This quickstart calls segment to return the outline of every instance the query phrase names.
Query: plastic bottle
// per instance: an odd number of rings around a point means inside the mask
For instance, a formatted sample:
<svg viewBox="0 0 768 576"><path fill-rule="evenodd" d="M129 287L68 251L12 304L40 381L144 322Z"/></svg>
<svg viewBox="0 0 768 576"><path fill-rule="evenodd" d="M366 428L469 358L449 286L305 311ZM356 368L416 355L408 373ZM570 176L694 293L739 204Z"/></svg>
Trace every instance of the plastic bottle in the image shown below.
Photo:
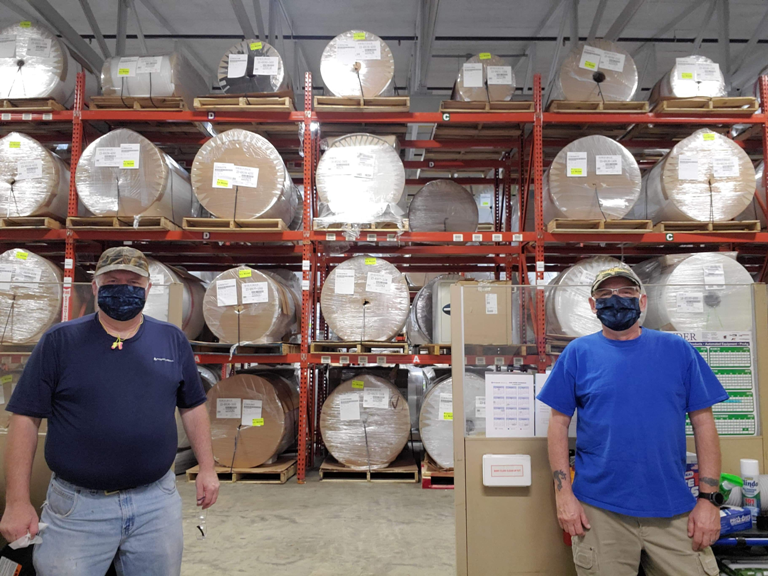
<svg viewBox="0 0 768 576"><path fill-rule="evenodd" d="M742 493L743 497L743 507L750 511L754 521L759 514L761 509L761 500L759 484L759 464L757 460L749 459L741 459L740 466L743 483Z"/></svg>

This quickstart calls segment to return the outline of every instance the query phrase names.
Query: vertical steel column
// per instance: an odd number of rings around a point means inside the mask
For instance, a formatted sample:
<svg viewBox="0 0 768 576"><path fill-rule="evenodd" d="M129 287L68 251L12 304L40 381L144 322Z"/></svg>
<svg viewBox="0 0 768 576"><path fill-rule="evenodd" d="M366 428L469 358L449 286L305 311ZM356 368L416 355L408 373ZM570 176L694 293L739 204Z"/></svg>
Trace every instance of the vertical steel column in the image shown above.
<svg viewBox="0 0 768 576"><path fill-rule="evenodd" d="M761 111L765 116L768 106L768 76L763 75L759 77L759 86L761 101ZM763 153L763 167L768 166L768 117L765 118L763 125L762 135ZM768 202L764 202L756 192L755 197L767 220L768 218ZM764 167L762 177L763 190L766 190L766 185L768 182L768 171Z"/></svg>
<svg viewBox="0 0 768 576"><path fill-rule="evenodd" d="M510 231L511 213L511 176L512 158L510 153L507 157L504 167L503 182L503 214L500 215L499 222L499 231L505 230ZM512 280L512 269L513 259L510 254L505 260L505 278L508 282Z"/></svg>
<svg viewBox="0 0 768 576"><path fill-rule="evenodd" d="M536 236L535 250L536 290L536 340L539 359L539 371L543 372L546 365L546 348L545 335L546 329L545 306L545 296L543 288L539 288L539 284L543 284L544 276L544 233L543 210L543 118L541 84L541 77L538 73L534 79L534 104L533 157L535 214Z"/></svg>
<svg viewBox="0 0 768 576"><path fill-rule="evenodd" d="M494 168L494 203L493 207L494 225L494 231L498 232L501 231L501 210L500 187L500 168Z"/></svg>

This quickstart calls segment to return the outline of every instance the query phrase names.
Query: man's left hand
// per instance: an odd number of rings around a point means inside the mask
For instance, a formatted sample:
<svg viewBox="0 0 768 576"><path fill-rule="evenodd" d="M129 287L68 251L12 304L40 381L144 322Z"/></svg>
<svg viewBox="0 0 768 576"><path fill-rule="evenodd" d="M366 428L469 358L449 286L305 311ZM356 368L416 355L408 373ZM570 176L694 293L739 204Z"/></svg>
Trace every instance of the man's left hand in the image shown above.
<svg viewBox="0 0 768 576"><path fill-rule="evenodd" d="M699 499L693 511L690 513L688 521L688 537L693 539L692 546L694 551L698 551L703 550L715 542L719 537L721 525L720 524L720 511L718 507L711 503L705 500Z"/></svg>
<svg viewBox="0 0 768 576"><path fill-rule="evenodd" d="M215 470L212 468L210 469L200 470L197 476L196 481L197 504L204 510L210 507L216 502L220 484Z"/></svg>

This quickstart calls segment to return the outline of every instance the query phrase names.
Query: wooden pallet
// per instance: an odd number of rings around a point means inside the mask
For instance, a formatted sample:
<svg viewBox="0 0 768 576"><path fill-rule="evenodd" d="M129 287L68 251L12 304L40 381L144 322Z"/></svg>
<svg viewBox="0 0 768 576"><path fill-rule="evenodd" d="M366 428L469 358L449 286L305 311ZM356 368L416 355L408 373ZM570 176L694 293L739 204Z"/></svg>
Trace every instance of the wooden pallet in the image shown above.
<svg viewBox="0 0 768 576"><path fill-rule="evenodd" d="M412 350L412 354L416 354L436 356L445 355L451 355L451 344L421 344L419 345L415 345Z"/></svg>
<svg viewBox="0 0 768 576"><path fill-rule="evenodd" d="M439 468L427 453L424 458L421 464L422 489L454 489L454 470Z"/></svg>
<svg viewBox="0 0 768 576"><path fill-rule="evenodd" d="M117 228L124 229L130 229L134 228L134 219L129 217L68 217L66 225L68 229L79 230L83 231L90 230L109 230ZM144 231L180 230L180 228L165 217L152 217L140 217L135 227Z"/></svg>
<svg viewBox="0 0 768 576"><path fill-rule="evenodd" d="M410 98L397 96L393 97L380 97L368 98L346 97L314 96L314 110L318 112L331 112L335 111L352 112L410 112Z"/></svg>
<svg viewBox="0 0 768 576"><path fill-rule="evenodd" d="M655 225L653 229L654 232L665 232L697 233L718 232L741 233L751 233L760 232L761 226L759 220L749 220L747 221L696 222L678 221L665 221Z"/></svg>
<svg viewBox="0 0 768 576"><path fill-rule="evenodd" d="M177 97L142 97L126 96L122 97L118 96L93 96L88 105L90 110L122 110L131 109L135 110L170 111L183 111L188 110L187 106L183 98Z"/></svg>
<svg viewBox="0 0 768 576"><path fill-rule="evenodd" d="M339 463L331 456L327 457L319 469L320 480L327 482L355 482L388 483L419 483L419 468L410 456L402 455L386 468L370 470L366 469L360 470L350 468Z"/></svg>
<svg viewBox="0 0 768 576"><path fill-rule="evenodd" d="M283 220L279 219L241 219L207 218L192 218L188 217L183 219L183 228L186 230L216 232L258 232L271 233L287 231L288 228Z"/></svg>
<svg viewBox="0 0 768 576"><path fill-rule="evenodd" d="M300 353L300 344L291 343L278 342L276 343L252 344L244 344L237 347L236 353L239 355L280 356ZM190 343L193 349L196 354L216 353L229 354L233 344L192 341Z"/></svg>
<svg viewBox="0 0 768 576"><path fill-rule="evenodd" d="M1 109L6 112L11 111L15 113L42 113L66 110L66 107L51 99L29 98L31 99L0 99Z"/></svg>
<svg viewBox="0 0 768 576"><path fill-rule="evenodd" d="M27 229L61 229L63 226L62 222L56 219L48 217L9 217L7 218L0 218L0 228Z"/></svg>
<svg viewBox="0 0 768 576"><path fill-rule="evenodd" d="M274 464L267 464L254 468L233 468L216 466L215 470L220 482L227 483L268 484L284 484L297 472L297 459L281 456ZM188 482L194 482L199 474L199 466L195 466L186 472Z"/></svg>
<svg viewBox="0 0 768 576"><path fill-rule="evenodd" d="M548 223L547 228L548 232L555 233L640 233L651 232L653 228L652 221L648 220L610 220L588 219L581 220L569 219L554 219Z"/></svg>
<svg viewBox="0 0 768 576"><path fill-rule="evenodd" d="M405 355L409 353L409 345L405 342L351 342L329 341L317 341L310 344L310 353L317 354L369 354L376 350L386 350L386 355L392 355L401 354Z"/></svg>
<svg viewBox="0 0 768 576"><path fill-rule="evenodd" d="M534 112L534 105L532 101L501 101L495 102L473 101L468 102L460 101L447 100L440 103L440 113L478 112L510 113L511 112L517 113Z"/></svg>
<svg viewBox="0 0 768 576"><path fill-rule="evenodd" d="M594 112L615 113L647 113L649 109L649 103L645 101L616 102L612 101L605 102L599 101L575 101L555 100L550 103L547 110L549 112L572 113L590 113Z"/></svg>
<svg viewBox="0 0 768 576"><path fill-rule="evenodd" d="M270 94L262 93L250 95L235 95L219 94L195 98L194 103L195 110L210 111L235 111L258 112L291 112L295 111L292 93L282 93L276 94Z"/></svg>
<svg viewBox="0 0 768 576"><path fill-rule="evenodd" d="M482 224L478 224L477 232L494 232L495 230L495 225L490 223L480 223Z"/></svg>
<svg viewBox="0 0 768 576"><path fill-rule="evenodd" d="M369 232L383 231L406 232L410 229L408 219L403 219L401 223L391 222L380 222L355 224L345 223L323 223L313 220L313 229L316 231L337 232L341 233L358 231L362 232L371 231Z"/></svg>
<svg viewBox="0 0 768 576"><path fill-rule="evenodd" d="M658 115L726 115L751 116L759 110L757 100L753 97L695 97L693 98L684 98L662 99L654 105L653 112Z"/></svg>

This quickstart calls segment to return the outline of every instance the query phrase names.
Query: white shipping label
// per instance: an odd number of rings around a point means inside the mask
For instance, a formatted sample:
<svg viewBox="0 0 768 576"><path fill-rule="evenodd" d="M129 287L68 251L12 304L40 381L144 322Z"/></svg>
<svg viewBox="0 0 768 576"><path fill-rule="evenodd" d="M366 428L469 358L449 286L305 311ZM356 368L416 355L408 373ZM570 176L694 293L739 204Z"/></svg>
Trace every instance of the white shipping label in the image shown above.
<svg viewBox="0 0 768 576"><path fill-rule="evenodd" d="M214 162L214 166L212 180L212 187L230 189L234 186L235 172L235 165L232 163L224 163Z"/></svg>
<svg viewBox="0 0 768 576"><path fill-rule="evenodd" d="M494 315L498 314L498 295L494 293L490 293L485 295L485 311L487 315Z"/></svg>
<svg viewBox="0 0 768 576"><path fill-rule="evenodd" d="M587 152L568 152L567 155L567 172L566 170L567 177L585 177L588 175L587 168Z"/></svg>
<svg viewBox="0 0 768 576"><path fill-rule="evenodd" d="M95 158L95 165L98 167L120 167L122 161L119 147L100 147L96 149Z"/></svg>
<svg viewBox="0 0 768 576"><path fill-rule="evenodd" d="M234 173L233 184L237 186L256 188L258 184L259 169L245 166L234 165Z"/></svg>
<svg viewBox="0 0 768 576"><path fill-rule="evenodd" d="M337 269L335 272L335 293L338 294L353 295L354 293L355 270L347 270Z"/></svg>
<svg viewBox="0 0 768 576"><path fill-rule="evenodd" d="M253 74L254 76L259 75L273 76L279 74L279 58L275 57L254 57Z"/></svg>
<svg viewBox="0 0 768 576"><path fill-rule="evenodd" d="M0 39L0 58L14 58L16 50L16 36L2 36Z"/></svg>
<svg viewBox="0 0 768 576"><path fill-rule="evenodd" d="M150 277L151 289L152 294L162 294L166 292L168 288L162 275L151 275Z"/></svg>
<svg viewBox="0 0 768 576"><path fill-rule="evenodd" d="M485 396L477 396L475 399L475 418L486 418L486 400Z"/></svg>
<svg viewBox="0 0 768 576"><path fill-rule="evenodd" d="M374 178L376 165L375 156L369 153L359 152L357 155L357 162L354 167L353 177L371 180Z"/></svg>
<svg viewBox="0 0 768 576"><path fill-rule="evenodd" d="M598 71L603 51L600 49L589 46L584 46L579 63L580 68L592 71Z"/></svg>
<svg viewBox="0 0 768 576"><path fill-rule="evenodd" d="M596 175L622 175L622 160L621 155L595 155L596 163Z"/></svg>
<svg viewBox="0 0 768 576"><path fill-rule="evenodd" d="M335 175L349 175L353 173L351 159L342 157L343 158L328 158L333 165L333 171Z"/></svg>
<svg viewBox="0 0 768 576"><path fill-rule="evenodd" d="M441 393L439 403L439 420L443 421L446 420L453 420L452 393Z"/></svg>
<svg viewBox="0 0 768 576"><path fill-rule="evenodd" d="M42 275L42 268L17 268L13 277L14 285L34 283L39 283Z"/></svg>
<svg viewBox="0 0 768 576"><path fill-rule="evenodd" d="M703 306L704 304L703 293L677 293L676 298L676 307L678 312L699 313L703 313L704 309Z"/></svg>
<svg viewBox="0 0 768 576"><path fill-rule="evenodd" d="M480 196L480 206L483 207L491 207L492 205L492 194L490 193L481 193Z"/></svg>
<svg viewBox="0 0 768 576"><path fill-rule="evenodd" d="M118 77L133 77L135 76L139 58L137 57L124 57L120 59L118 65Z"/></svg>
<svg viewBox="0 0 768 576"><path fill-rule="evenodd" d="M216 417L224 419L241 419L241 398L217 398L216 413Z"/></svg>
<svg viewBox="0 0 768 576"><path fill-rule="evenodd" d="M51 50L51 39L35 38L28 38L27 45L26 57L32 57L49 58Z"/></svg>
<svg viewBox="0 0 768 576"><path fill-rule="evenodd" d="M128 143L126 144L121 144L120 149L120 168L127 169L138 169L140 166L140 144L137 143L133 144Z"/></svg>
<svg viewBox="0 0 768 576"><path fill-rule="evenodd" d="M351 393L341 394L339 398L340 408L340 419L343 421L356 420L360 420L360 415L359 394L356 392Z"/></svg>
<svg viewBox="0 0 768 576"><path fill-rule="evenodd" d="M242 407L241 426L254 426L253 419L262 419L262 412L263 400L242 399Z"/></svg>
<svg viewBox="0 0 768 576"><path fill-rule="evenodd" d="M355 43L350 40L341 40L337 43L336 50L336 59L341 62L347 64L353 64L356 60L356 50Z"/></svg>
<svg viewBox="0 0 768 576"><path fill-rule="evenodd" d="M463 83L465 88L478 88L483 87L483 63L465 63L463 66Z"/></svg>
<svg viewBox="0 0 768 576"><path fill-rule="evenodd" d="M725 280L724 269L722 264L703 265L704 282L706 289L725 289Z"/></svg>
<svg viewBox="0 0 768 576"><path fill-rule="evenodd" d="M625 55L619 53L603 50L599 62L599 68L603 70L609 70L617 72L623 72L625 59Z"/></svg>
<svg viewBox="0 0 768 576"><path fill-rule="evenodd" d="M250 283L241 283L242 299L242 304L265 303L269 301L268 282L252 282Z"/></svg>
<svg viewBox="0 0 768 576"><path fill-rule="evenodd" d="M487 66L486 70L487 76L487 81L488 85L512 85L512 66Z"/></svg>
<svg viewBox="0 0 768 576"><path fill-rule="evenodd" d="M370 292L383 293L391 293L391 287L392 277L385 273L381 273L369 272L367 275L366 290Z"/></svg>
<svg viewBox="0 0 768 576"><path fill-rule="evenodd" d="M136 67L136 71L138 74L155 73L159 73L161 70L162 60L162 56L153 56L149 57L140 57Z"/></svg>
<svg viewBox="0 0 768 576"><path fill-rule="evenodd" d="M355 58L357 61L370 60L381 60L381 44L377 41L354 41L355 53Z"/></svg>
<svg viewBox="0 0 768 576"><path fill-rule="evenodd" d="M713 157L713 175L717 178L728 178L732 177L739 178L739 166L738 159L733 156L728 156L724 157Z"/></svg>
<svg viewBox="0 0 768 576"><path fill-rule="evenodd" d="M41 178L43 175L43 169L42 160L37 159L35 160L18 161L17 166L17 171L16 180L20 180L37 178Z"/></svg>
<svg viewBox="0 0 768 576"><path fill-rule="evenodd" d="M220 280L216 281L217 297L217 306L234 306L238 305L237 280L235 279L228 279L224 280Z"/></svg>
<svg viewBox="0 0 768 576"><path fill-rule="evenodd" d="M696 82L712 81L719 82L722 80L722 76L720 72L720 68L718 63L705 63L699 62L696 66Z"/></svg>
<svg viewBox="0 0 768 576"><path fill-rule="evenodd" d="M239 78L245 76L247 68L248 56L247 54L228 54L228 61L227 78Z"/></svg>
<svg viewBox="0 0 768 576"><path fill-rule="evenodd" d="M675 67L677 80L694 82L696 79L696 75L697 65L695 61L687 58L677 58Z"/></svg>
<svg viewBox="0 0 768 576"><path fill-rule="evenodd" d="M365 388L363 395L363 408L374 408L385 409L389 408L390 392L388 388L380 389L373 389Z"/></svg>
<svg viewBox="0 0 768 576"><path fill-rule="evenodd" d="M683 180L699 180L699 170L698 157L690 155L679 155L678 160L679 164L678 169L678 179Z"/></svg>

